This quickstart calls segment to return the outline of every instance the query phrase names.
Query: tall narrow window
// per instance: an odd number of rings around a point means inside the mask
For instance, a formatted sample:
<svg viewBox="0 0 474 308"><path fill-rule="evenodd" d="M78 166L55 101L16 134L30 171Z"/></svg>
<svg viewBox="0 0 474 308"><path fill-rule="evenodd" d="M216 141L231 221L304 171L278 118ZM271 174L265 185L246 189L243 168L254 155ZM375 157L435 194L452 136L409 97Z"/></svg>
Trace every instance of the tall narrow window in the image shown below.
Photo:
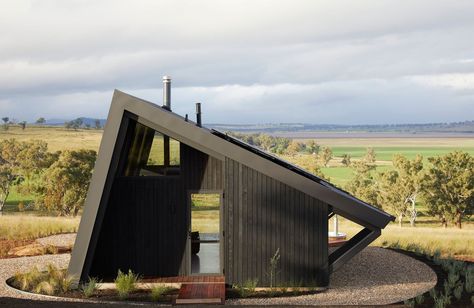
<svg viewBox="0 0 474 308"><path fill-rule="evenodd" d="M128 176L157 176L178 175L180 172L180 143L177 141L140 123L136 123L133 133L130 136L129 147L126 162L124 169L123 175Z"/></svg>

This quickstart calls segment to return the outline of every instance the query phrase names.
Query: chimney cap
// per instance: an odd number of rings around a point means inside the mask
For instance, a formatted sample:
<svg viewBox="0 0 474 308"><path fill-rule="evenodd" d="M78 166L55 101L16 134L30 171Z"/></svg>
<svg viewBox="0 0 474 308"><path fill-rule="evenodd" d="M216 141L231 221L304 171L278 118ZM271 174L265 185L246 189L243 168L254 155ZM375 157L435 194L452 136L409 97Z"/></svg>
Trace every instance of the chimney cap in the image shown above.
<svg viewBox="0 0 474 308"><path fill-rule="evenodd" d="M163 81L165 82L169 81L167 82L171 81L171 76L166 75L164 76L163 77Z"/></svg>

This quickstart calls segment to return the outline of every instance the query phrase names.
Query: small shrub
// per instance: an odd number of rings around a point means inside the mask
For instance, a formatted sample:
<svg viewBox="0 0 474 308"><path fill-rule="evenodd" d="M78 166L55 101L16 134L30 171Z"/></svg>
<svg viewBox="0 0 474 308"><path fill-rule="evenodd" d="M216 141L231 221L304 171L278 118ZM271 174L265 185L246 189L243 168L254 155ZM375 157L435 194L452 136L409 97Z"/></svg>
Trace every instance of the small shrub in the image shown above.
<svg viewBox="0 0 474 308"><path fill-rule="evenodd" d="M453 294L456 299L459 300L461 299L463 290L463 285L461 284L459 285L455 288L454 289Z"/></svg>
<svg viewBox="0 0 474 308"><path fill-rule="evenodd" d="M35 293L50 295L53 295L55 292L55 288L50 282L46 281L40 281L42 282L38 283L34 289Z"/></svg>
<svg viewBox="0 0 474 308"><path fill-rule="evenodd" d="M115 282L117 292L119 296L119 298L123 300L127 298L131 292L133 292L136 288L136 284L139 280L139 276L136 274L131 271L133 270L129 270L127 274L123 273L119 269L117 277L114 282Z"/></svg>
<svg viewBox="0 0 474 308"><path fill-rule="evenodd" d="M73 277L67 275L65 270L61 270L51 264L47 264L47 271L44 276L44 280L48 280L49 285L54 289L54 293L65 293L71 290L72 285Z"/></svg>
<svg viewBox="0 0 474 308"><path fill-rule="evenodd" d="M161 299L165 293L167 293L171 288L166 286L160 285L152 287L150 296L153 301L157 301Z"/></svg>
<svg viewBox="0 0 474 308"><path fill-rule="evenodd" d="M57 254L58 252L58 251L57 247L56 247L52 245L47 245L44 249L44 254Z"/></svg>
<svg viewBox="0 0 474 308"><path fill-rule="evenodd" d="M451 288L454 288L459 280L460 277L458 273L450 272L448 275L448 283Z"/></svg>
<svg viewBox="0 0 474 308"><path fill-rule="evenodd" d="M445 293L444 294L440 293L438 296L437 292L433 289L431 291L430 289L430 294L432 297L434 301L434 307L437 308L444 308L451 303L451 297L449 294ZM446 287L446 282L445 285Z"/></svg>
<svg viewBox="0 0 474 308"><path fill-rule="evenodd" d="M240 297L244 298L249 296L250 295L255 292L255 289L258 283L258 279L248 279L241 285L237 284L233 286L237 291Z"/></svg>
<svg viewBox="0 0 474 308"><path fill-rule="evenodd" d="M22 290L27 291L31 291L35 288L39 281L41 277L41 274L35 265L29 272L25 273L16 273L14 277L14 282L13 280L14 285Z"/></svg>
<svg viewBox="0 0 474 308"><path fill-rule="evenodd" d="M465 274L465 288L466 292L471 293L473 293L474 291L474 265L471 265L467 267Z"/></svg>
<svg viewBox="0 0 474 308"><path fill-rule="evenodd" d="M73 277L69 276L66 276L59 280L59 284L60 290L61 292L65 293L71 290L72 289Z"/></svg>
<svg viewBox="0 0 474 308"><path fill-rule="evenodd" d="M416 304L419 305L423 304L424 300L424 296L425 295L421 294L417 296L416 295L415 300Z"/></svg>
<svg viewBox="0 0 474 308"><path fill-rule="evenodd" d="M411 299L407 299L409 300L405 300L404 303L405 306L414 307L415 307L415 300Z"/></svg>
<svg viewBox="0 0 474 308"><path fill-rule="evenodd" d="M89 277L88 280L88 282L82 284L80 288L81 292L83 293L84 297L88 298L94 295L96 291L100 286L100 283L101 281L94 277Z"/></svg>
<svg viewBox="0 0 474 308"><path fill-rule="evenodd" d="M441 258L441 251L438 247L435 251L434 249L433 256L433 260L436 264Z"/></svg>
<svg viewBox="0 0 474 308"><path fill-rule="evenodd" d="M256 278L254 279L249 279L244 282L244 288L248 290L249 292L254 293L256 288L258 284L258 279Z"/></svg>
<svg viewBox="0 0 474 308"><path fill-rule="evenodd" d="M278 273L277 271L279 263L280 257L280 249L278 248L275 253L270 259L269 269L268 270L267 275L269 276L270 282L270 288L274 288L273 287L275 284L276 276Z"/></svg>

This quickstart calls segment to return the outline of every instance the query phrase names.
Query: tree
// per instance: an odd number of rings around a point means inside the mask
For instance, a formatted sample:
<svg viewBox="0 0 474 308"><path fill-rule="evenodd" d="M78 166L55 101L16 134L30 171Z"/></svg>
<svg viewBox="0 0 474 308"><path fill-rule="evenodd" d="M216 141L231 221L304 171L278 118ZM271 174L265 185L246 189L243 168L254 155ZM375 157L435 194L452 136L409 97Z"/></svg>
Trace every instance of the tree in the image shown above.
<svg viewBox="0 0 474 308"><path fill-rule="evenodd" d="M405 199L405 203L411 204L411 208L409 212L410 225L414 228L417 216L416 204L417 198L421 192L422 188L424 175L423 170L423 158L421 155L417 155L413 160L409 160L405 157L401 155L396 155L393 159L393 165L398 175L397 189L401 190Z"/></svg>
<svg viewBox="0 0 474 308"><path fill-rule="evenodd" d="M363 159L369 164L371 164L375 165L376 159L376 154L373 148L369 147L367 150L365 155Z"/></svg>
<svg viewBox="0 0 474 308"><path fill-rule="evenodd" d="M8 130L9 126L8 124L9 122L9 117L4 117L3 116L2 121L5 123L3 124L4 130Z"/></svg>
<svg viewBox="0 0 474 308"><path fill-rule="evenodd" d="M378 180L377 195L379 202L384 209L389 209L397 218L400 228L403 222L403 218L408 214L408 204L406 201L406 193L403 188L403 185L400 184L401 180L400 176L398 172L394 170L389 170L391 171L381 172L378 176Z"/></svg>
<svg viewBox="0 0 474 308"><path fill-rule="evenodd" d="M83 120L81 118L77 118L77 119L70 121L65 122L65 128L67 129L71 129L71 128L75 130L79 129L82 125L83 124Z"/></svg>
<svg viewBox="0 0 474 308"><path fill-rule="evenodd" d="M425 201L431 215L438 216L445 227L447 226L447 221L450 220L454 222L458 228L462 227L462 218L472 214L474 210L474 157L465 152L459 151L455 151L444 156L427 158L431 165L428 170L423 184Z"/></svg>
<svg viewBox="0 0 474 308"><path fill-rule="evenodd" d="M351 179L346 186L346 190L353 194L356 197L372 205L380 207L379 201L378 199L377 184L372 174L376 167L374 158L375 154L368 149L366 155L361 159L357 161L353 161L350 166L352 170L353 174Z"/></svg>
<svg viewBox="0 0 474 308"><path fill-rule="evenodd" d="M46 121L44 117L41 117L36 120L36 124L43 125Z"/></svg>
<svg viewBox="0 0 474 308"><path fill-rule="evenodd" d="M295 155L303 150L303 144L295 140L292 140L290 144L288 146L286 150L287 154L295 156L293 155Z"/></svg>
<svg viewBox="0 0 474 308"><path fill-rule="evenodd" d="M317 144L315 140L310 140L306 145L306 151L310 154L318 154L320 150L320 146Z"/></svg>
<svg viewBox="0 0 474 308"><path fill-rule="evenodd" d="M83 205L85 200L92 172L96 157L96 151L88 150L70 151L68 150L61 153L56 161L43 173L42 179L43 185L37 187L37 191L40 195L38 199L38 206L49 211L56 211L62 216L76 216Z"/></svg>
<svg viewBox="0 0 474 308"><path fill-rule="evenodd" d="M99 119L97 119L94 121L95 127L96 129L100 129L102 128L101 123Z"/></svg>
<svg viewBox="0 0 474 308"><path fill-rule="evenodd" d="M22 179L19 173L19 166L17 158L22 149L23 145L14 139L8 139L0 142L0 211L2 211L6 201L9 195L10 190L12 186L22 180Z"/></svg>
<svg viewBox="0 0 474 308"><path fill-rule="evenodd" d="M319 154L319 157L323 166L327 167L327 166L329 162L332 158L333 154L331 149L328 147L323 147Z"/></svg>
<svg viewBox="0 0 474 308"><path fill-rule="evenodd" d="M19 171L25 180L26 188L26 192L31 193L30 189L30 185L34 177L39 175L43 169L49 167L58 156L58 154L52 154L47 151L48 146L46 142L39 140L34 140L32 141L23 143L22 149L19 152L16 157L18 166L19 166Z"/></svg>
<svg viewBox="0 0 474 308"><path fill-rule="evenodd" d="M343 154L341 162L345 167L349 167L351 163L351 155L349 154Z"/></svg>
<svg viewBox="0 0 474 308"><path fill-rule="evenodd" d="M42 141L19 142L15 139L0 141L0 211L1 211L8 197L10 190L13 185L17 185L21 192L31 193L30 186L33 177L39 175L43 169L49 166L57 157L53 154L47 152L47 144Z"/></svg>

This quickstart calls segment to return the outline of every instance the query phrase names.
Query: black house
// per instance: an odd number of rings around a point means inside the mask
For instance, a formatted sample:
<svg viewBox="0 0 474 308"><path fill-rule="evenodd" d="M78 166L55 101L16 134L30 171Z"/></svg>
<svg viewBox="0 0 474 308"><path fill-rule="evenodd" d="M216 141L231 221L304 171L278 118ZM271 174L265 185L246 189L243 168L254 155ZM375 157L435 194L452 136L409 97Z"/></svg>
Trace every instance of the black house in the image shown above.
<svg viewBox="0 0 474 308"><path fill-rule="evenodd" d="M325 181L277 157L220 132L202 127L199 120L195 123L172 112L169 103L169 78L165 82L165 105L159 106L116 90L113 97L68 272L83 281L88 277L111 278L116 276L118 269L125 270L131 269L145 277L187 276L194 274L223 274L228 284L242 283L249 279L258 279L260 287L270 285L268 270L270 259L278 250L280 254L276 284L297 283L303 285L328 286L329 275L380 235L382 230L394 217L356 198ZM194 218L193 198L196 194L213 198L215 202L213 232L203 232L193 240L201 243L199 255L192 254L192 227ZM362 226L362 230L341 247L330 254L328 248L328 219L335 214L343 216ZM211 223L206 223L206 216L200 215L200 228L209 228Z"/></svg>

